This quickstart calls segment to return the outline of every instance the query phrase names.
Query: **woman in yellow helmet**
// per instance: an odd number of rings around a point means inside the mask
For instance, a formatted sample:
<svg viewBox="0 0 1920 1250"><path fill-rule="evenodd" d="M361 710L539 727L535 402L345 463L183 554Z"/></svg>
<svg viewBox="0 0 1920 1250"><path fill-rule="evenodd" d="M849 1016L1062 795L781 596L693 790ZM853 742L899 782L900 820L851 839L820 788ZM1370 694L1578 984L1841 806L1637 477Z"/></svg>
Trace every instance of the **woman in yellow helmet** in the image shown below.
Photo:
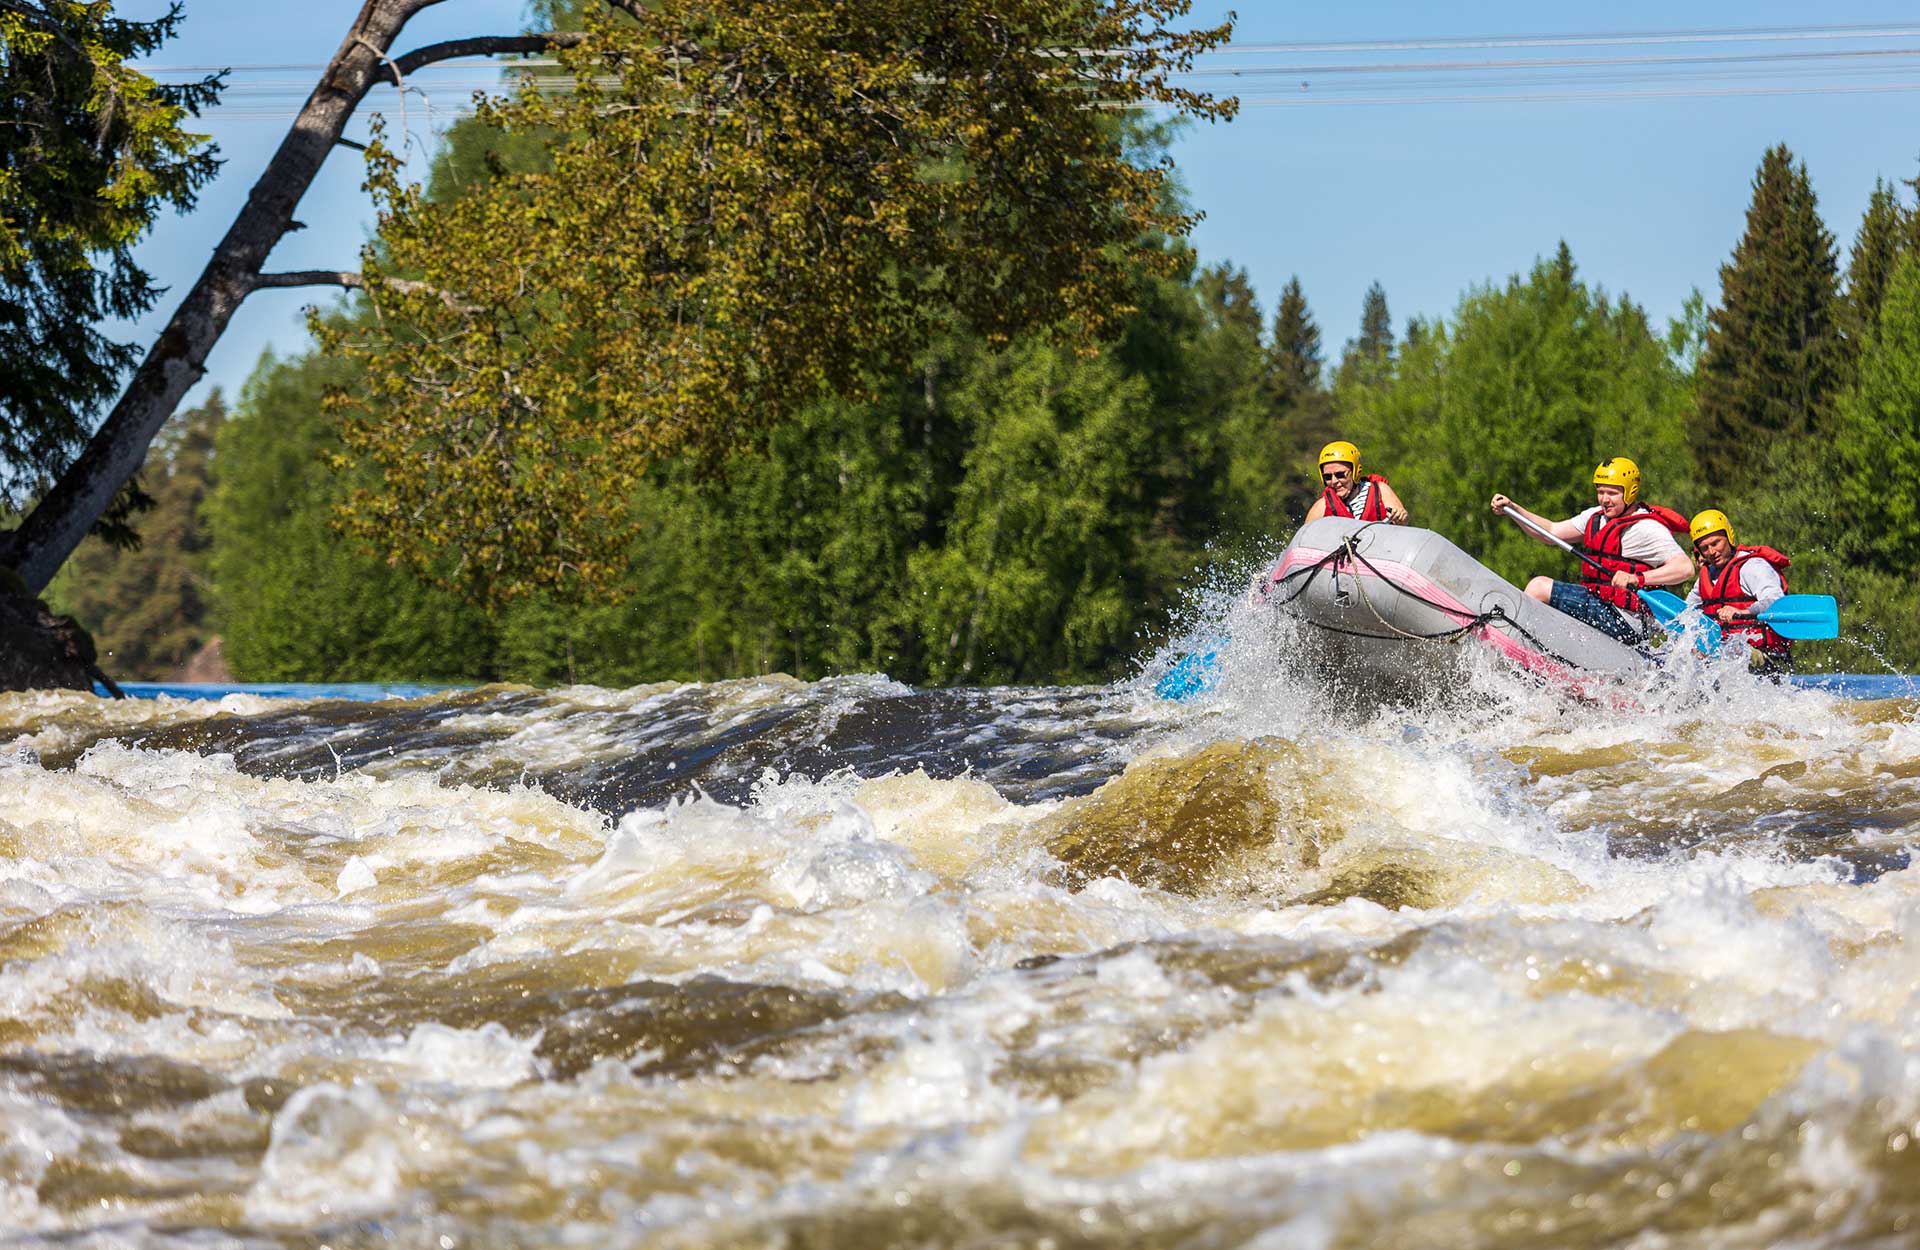
<svg viewBox="0 0 1920 1250"><path fill-rule="evenodd" d="M1647 634L1647 613L1638 595L1640 588L1678 586L1694 577L1694 566L1674 536L1688 531L1687 519L1674 510L1639 500L1640 471L1634 461L1616 456L1598 466L1593 476L1596 505L1557 523L1521 507L1502 494L1494 494L1489 505L1495 514L1517 516L1564 542L1583 545L1581 582L1566 582L1543 576L1533 577L1525 594L1632 646Z"/></svg>
<svg viewBox="0 0 1920 1250"><path fill-rule="evenodd" d="M1385 478L1377 473L1361 478L1359 450L1349 441L1334 441L1323 447L1317 460L1324 488L1322 497L1312 505L1304 519L1309 522L1328 516L1346 517L1372 522L1385 520L1400 526L1407 523L1408 512Z"/></svg>

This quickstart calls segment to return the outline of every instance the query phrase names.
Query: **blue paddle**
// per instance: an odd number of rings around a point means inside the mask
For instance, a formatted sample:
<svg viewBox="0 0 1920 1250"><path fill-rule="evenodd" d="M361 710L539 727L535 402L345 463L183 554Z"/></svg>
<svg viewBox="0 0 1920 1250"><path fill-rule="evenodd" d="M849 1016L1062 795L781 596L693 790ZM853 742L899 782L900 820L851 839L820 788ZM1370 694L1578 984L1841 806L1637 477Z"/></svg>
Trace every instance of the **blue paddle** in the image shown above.
<svg viewBox="0 0 1920 1250"><path fill-rule="evenodd" d="M1783 596L1753 616L1785 638L1806 640L1836 638L1840 634L1836 600L1832 595L1791 594Z"/></svg>
<svg viewBox="0 0 1920 1250"><path fill-rule="evenodd" d="M1836 598L1829 595L1785 595L1757 613L1740 615L1735 619L1754 619L1766 624L1783 638L1799 640L1829 639L1839 637L1839 627ZM1718 647L1722 639L1722 627L1717 621L1696 610L1692 610L1695 620L1684 623L1700 633L1700 650L1708 654Z"/></svg>
<svg viewBox="0 0 1920 1250"><path fill-rule="evenodd" d="M1155 685L1155 692L1158 696L1174 701L1184 701L1211 689L1220 679L1220 666L1217 653L1217 640L1205 652L1188 654L1180 659Z"/></svg>

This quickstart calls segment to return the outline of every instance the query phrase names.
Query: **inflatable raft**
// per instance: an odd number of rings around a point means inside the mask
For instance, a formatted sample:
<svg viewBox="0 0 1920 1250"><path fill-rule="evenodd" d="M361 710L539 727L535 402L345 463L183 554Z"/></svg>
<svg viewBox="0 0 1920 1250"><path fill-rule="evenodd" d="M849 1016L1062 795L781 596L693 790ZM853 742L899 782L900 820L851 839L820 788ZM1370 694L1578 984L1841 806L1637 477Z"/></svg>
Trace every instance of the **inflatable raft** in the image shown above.
<svg viewBox="0 0 1920 1250"><path fill-rule="evenodd" d="M1548 680L1584 691L1598 679L1634 680L1655 663L1648 652L1628 646L1531 598L1434 531L1329 516L1304 525L1257 589L1275 610L1301 621L1301 647L1318 668L1375 686L1426 688L1451 681L1462 664L1491 657Z"/></svg>

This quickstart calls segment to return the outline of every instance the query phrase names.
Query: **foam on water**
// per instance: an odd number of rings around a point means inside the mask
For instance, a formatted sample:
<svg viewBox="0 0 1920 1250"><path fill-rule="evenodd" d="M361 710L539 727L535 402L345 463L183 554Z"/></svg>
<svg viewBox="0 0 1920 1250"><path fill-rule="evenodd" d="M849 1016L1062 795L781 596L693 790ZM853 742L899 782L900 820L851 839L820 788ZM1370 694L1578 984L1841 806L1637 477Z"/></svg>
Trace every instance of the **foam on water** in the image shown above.
<svg viewBox="0 0 1920 1250"><path fill-rule="evenodd" d="M1697 663L1627 707L1569 702L1490 667L1438 706L1374 709L1286 670L1281 626L1235 628L1224 681L1204 699L1172 706L1141 690L920 695L879 679L451 694L389 705L159 706L139 718L103 701L1 698L0 760L0 1220L28 1237L279 1244L767 1244L1728 1245L1897 1243L1920 1211L1920 893L1904 860L1920 826L1920 746L1911 703L1862 704Z"/></svg>

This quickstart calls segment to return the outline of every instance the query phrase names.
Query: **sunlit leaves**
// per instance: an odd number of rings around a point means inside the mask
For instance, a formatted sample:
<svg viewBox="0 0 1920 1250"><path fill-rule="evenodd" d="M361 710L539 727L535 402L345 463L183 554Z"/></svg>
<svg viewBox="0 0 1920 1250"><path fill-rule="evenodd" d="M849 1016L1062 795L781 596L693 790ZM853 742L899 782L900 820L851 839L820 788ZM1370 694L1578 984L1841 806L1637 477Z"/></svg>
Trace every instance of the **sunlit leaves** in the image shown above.
<svg viewBox="0 0 1920 1250"><path fill-rule="evenodd" d="M559 54L573 87L484 103L480 119L507 132L557 135L548 164L447 203L429 203L376 145L368 179L382 210L380 244L366 259L375 320L319 328L329 349L365 362L365 388L338 399L349 457L382 473L382 488L361 492L344 516L347 528L437 579L494 595L611 585L631 535L622 504L652 465L675 455L715 460L824 392L861 393L865 377L903 364L932 334L959 322L1000 343L1029 326L1056 325L1086 344L1113 330L1133 273L1167 263L1153 236L1185 232L1193 220L1172 206L1166 166L1127 160L1110 107L1155 105L1211 119L1232 107L1175 87L1167 76L1226 33L1173 31L1186 0L875 0L766 6L746 0L662 0L633 19L590 13L588 40Z"/></svg>

